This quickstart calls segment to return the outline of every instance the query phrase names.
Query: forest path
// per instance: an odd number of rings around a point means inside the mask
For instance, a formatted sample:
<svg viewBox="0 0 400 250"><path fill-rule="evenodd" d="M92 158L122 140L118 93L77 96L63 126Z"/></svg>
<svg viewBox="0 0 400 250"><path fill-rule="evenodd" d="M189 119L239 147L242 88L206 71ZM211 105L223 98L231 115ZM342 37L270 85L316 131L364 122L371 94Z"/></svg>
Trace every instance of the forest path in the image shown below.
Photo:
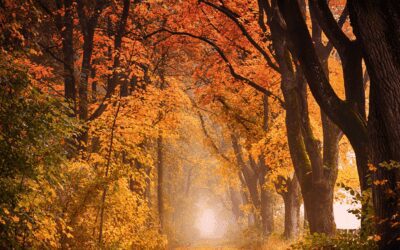
<svg viewBox="0 0 400 250"><path fill-rule="evenodd" d="M233 245L233 243L227 242L222 241L224 240L218 239L211 239L207 240L203 240L196 242L193 243L189 245L180 247L174 248L174 250L237 250L241 249Z"/></svg>
<svg viewBox="0 0 400 250"><path fill-rule="evenodd" d="M269 238L269 240L258 246L241 241L235 241L223 239L207 239L194 242L190 244L179 246L181 247L171 248L174 250L285 250L290 249L290 244L294 242L285 241L278 235L274 235Z"/></svg>
<svg viewBox="0 0 400 250"><path fill-rule="evenodd" d="M195 246L193 247L184 247L176 248L173 250L239 250L239 248L226 246Z"/></svg>

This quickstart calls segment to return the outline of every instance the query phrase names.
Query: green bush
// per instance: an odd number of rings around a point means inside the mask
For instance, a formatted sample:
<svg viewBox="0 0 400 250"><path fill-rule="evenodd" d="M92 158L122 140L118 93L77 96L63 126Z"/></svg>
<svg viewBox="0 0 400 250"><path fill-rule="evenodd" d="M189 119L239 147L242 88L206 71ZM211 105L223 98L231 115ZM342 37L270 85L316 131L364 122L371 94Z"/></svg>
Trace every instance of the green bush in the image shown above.
<svg viewBox="0 0 400 250"><path fill-rule="evenodd" d="M32 242L35 237L37 241L51 238L52 232L56 231L61 222L54 217L51 209L52 197L55 196L55 191L60 179L60 168L66 160L66 139L71 138L79 127L75 120L67 116L67 109L63 103L47 94L43 93L37 88L32 85L33 81L30 76L21 66L14 64L14 57L4 52L0 54L1 59L0 64L0 248L21 248L32 247ZM39 236L44 237L38 240ZM54 229L51 233L50 229Z"/></svg>
<svg viewBox="0 0 400 250"><path fill-rule="evenodd" d="M366 240L362 238L359 234L350 233L346 232L340 232L333 237L329 237L324 234L320 234L308 235L302 240L296 243L291 246L292 249L341 249L345 250L349 249L354 250L370 250L377 249L376 243L373 238Z"/></svg>

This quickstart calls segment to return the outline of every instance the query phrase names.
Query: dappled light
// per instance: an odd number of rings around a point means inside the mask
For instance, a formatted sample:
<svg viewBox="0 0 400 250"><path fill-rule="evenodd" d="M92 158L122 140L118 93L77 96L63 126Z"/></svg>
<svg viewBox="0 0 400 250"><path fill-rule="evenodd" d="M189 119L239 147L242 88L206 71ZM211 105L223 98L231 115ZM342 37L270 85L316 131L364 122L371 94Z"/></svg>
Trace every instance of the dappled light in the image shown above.
<svg viewBox="0 0 400 250"><path fill-rule="evenodd" d="M257 0L0 0L0 249L34 249L221 250L354 249L383 250L400 249L400 5L398 0L279 0L275 1Z"/></svg>
<svg viewBox="0 0 400 250"><path fill-rule="evenodd" d="M360 206L356 206L348 204L344 204L336 203L334 205L334 212L336 225L338 229L348 229L352 230L356 229L360 229L361 224L361 220L358 218L353 214L349 212L349 210L360 209Z"/></svg>
<svg viewBox="0 0 400 250"><path fill-rule="evenodd" d="M197 220L197 226L200 232L202 237L207 238L212 238L214 237L217 226L216 216L213 210L208 208L204 210L203 210Z"/></svg>

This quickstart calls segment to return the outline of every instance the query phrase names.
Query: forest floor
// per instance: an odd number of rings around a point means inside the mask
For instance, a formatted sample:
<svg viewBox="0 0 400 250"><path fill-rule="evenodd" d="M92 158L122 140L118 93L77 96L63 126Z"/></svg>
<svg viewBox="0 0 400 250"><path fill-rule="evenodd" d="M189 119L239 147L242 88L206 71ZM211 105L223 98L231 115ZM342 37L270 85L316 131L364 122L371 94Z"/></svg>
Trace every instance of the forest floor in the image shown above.
<svg viewBox="0 0 400 250"><path fill-rule="evenodd" d="M220 239L215 239L203 240L184 246L173 248L173 250L285 250L289 249L290 243L283 240L277 237L272 237L261 246L255 247L248 246L244 246L236 242L225 241Z"/></svg>
<svg viewBox="0 0 400 250"><path fill-rule="evenodd" d="M175 250L234 250L241 249L236 246L235 247L235 243L229 242L224 241L220 239L207 239L209 240L204 240L198 241L194 243L188 244L186 246L182 246L174 249Z"/></svg>

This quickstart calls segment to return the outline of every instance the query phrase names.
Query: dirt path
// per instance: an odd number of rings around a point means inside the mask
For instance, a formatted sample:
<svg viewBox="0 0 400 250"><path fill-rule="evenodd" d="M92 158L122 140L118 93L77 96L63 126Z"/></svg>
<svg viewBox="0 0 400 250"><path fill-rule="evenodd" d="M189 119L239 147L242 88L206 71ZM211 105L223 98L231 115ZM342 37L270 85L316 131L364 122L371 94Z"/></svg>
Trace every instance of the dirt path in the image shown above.
<svg viewBox="0 0 400 250"><path fill-rule="evenodd" d="M190 244L188 244L185 246L174 248L174 250L239 250L239 248L235 246L234 245L233 243L224 241L220 239L216 239L212 240L204 240Z"/></svg>

